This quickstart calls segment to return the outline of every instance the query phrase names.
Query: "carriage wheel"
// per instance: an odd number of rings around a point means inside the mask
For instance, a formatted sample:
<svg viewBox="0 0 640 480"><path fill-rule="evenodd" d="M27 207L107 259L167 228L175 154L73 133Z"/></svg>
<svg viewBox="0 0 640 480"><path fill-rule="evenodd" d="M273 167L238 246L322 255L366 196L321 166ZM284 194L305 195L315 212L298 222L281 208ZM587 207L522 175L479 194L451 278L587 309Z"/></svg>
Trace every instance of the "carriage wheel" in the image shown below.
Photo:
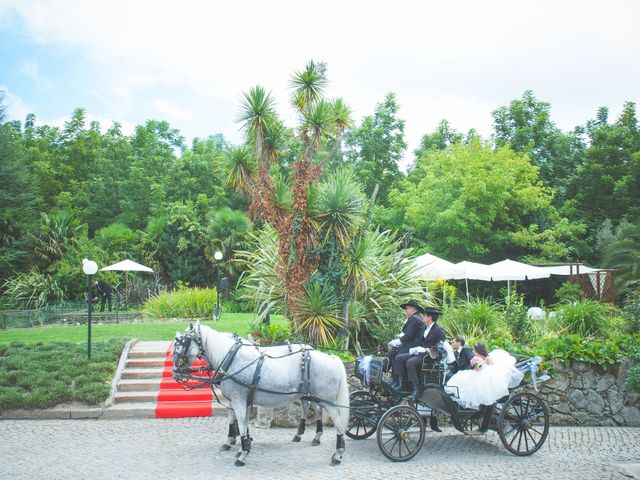
<svg viewBox="0 0 640 480"><path fill-rule="evenodd" d="M421 416L418 411L414 408L402 405L398 405L387 410L380 419L377 432L377 439L379 448L385 457L393 461L399 462L409 460L415 456L421 448L423 444L425 436L425 427Z"/></svg>
<svg viewBox="0 0 640 480"><path fill-rule="evenodd" d="M350 393L350 416L348 428L345 433L349 438L357 440L366 439L375 433L378 421L377 414L377 403L373 398L370 392L365 390L358 390Z"/></svg>
<svg viewBox="0 0 640 480"><path fill-rule="evenodd" d="M544 443L547 437L549 429L549 413L544 401L532 393L524 392L509 398L502 408L498 424L498 433L505 448L515 455L522 456L530 455L537 451Z"/></svg>

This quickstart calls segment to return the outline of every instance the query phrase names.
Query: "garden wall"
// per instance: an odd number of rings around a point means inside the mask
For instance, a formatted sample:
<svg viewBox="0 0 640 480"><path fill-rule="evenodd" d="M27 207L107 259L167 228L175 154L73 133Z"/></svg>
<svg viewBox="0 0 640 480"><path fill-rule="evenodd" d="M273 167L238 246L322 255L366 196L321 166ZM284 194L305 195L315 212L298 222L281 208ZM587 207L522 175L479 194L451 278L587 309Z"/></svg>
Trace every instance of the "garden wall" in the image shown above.
<svg viewBox="0 0 640 480"><path fill-rule="evenodd" d="M630 363L625 361L621 364L605 367L574 361L570 367L558 362L551 362L555 370L550 380L540 385L540 394L549 404L552 425L640 426L640 396L624 385Z"/></svg>

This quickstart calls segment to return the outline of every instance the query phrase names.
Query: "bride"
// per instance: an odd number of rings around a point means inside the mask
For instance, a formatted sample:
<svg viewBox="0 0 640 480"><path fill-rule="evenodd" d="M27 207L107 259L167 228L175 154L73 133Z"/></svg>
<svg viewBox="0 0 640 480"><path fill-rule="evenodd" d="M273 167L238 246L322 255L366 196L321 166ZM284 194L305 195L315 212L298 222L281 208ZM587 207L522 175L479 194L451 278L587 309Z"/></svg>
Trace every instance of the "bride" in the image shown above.
<svg viewBox="0 0 640 480"><path fill-rule="evenodd" d="M509 394L508 388L517 386L524 376L515 366L515 358L505 351L497 349L489 353L485 345L481 343L476 343L473 348L474 356L471 360L472 370L461 370L451 377L445 387L445 391L450 394L455 401L465 408L477 408L481 405L492 405L496 400Z"/></svg>

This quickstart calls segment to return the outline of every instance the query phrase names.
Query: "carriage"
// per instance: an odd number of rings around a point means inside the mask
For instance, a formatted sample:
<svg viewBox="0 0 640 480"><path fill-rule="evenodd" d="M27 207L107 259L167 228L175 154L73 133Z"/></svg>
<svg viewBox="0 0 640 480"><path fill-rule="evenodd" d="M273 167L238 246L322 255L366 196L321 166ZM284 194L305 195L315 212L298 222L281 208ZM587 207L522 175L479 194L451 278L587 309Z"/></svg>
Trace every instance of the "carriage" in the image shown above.
<svg viewBox="0 0 640 480"><path fill-rule="evenodd" d="M504 447L513 454L519 456L531 455L543 446L549 432L549 411L544 401L537 394L525 388L532 387L537 392L537 384L548 379L547 375L537 376L538 366L541 361L539 357L520 359L516 366L524 375L520 383L509 391L508 395L497 400L493 405L483 406L480 410L464 408L454 398L458 394L445 391L446 373L446 364L442 356L442 349L435 347L429 352L433 362L423 362L421 374L423 385L422 393L417 400L404 400L406 394L392 389L383 380L383 373L387 370L386 358L361 357L357 359L355 372L365 388L350 393L351 416L346 435L355 440L370 438L375 432L380 451L389 459L397 462L410 460L419 452L425 439L425 425L427 417L432 421L439 416L448 416L455 429L467 435L477 435L491 430L496 431Z"/></svg>

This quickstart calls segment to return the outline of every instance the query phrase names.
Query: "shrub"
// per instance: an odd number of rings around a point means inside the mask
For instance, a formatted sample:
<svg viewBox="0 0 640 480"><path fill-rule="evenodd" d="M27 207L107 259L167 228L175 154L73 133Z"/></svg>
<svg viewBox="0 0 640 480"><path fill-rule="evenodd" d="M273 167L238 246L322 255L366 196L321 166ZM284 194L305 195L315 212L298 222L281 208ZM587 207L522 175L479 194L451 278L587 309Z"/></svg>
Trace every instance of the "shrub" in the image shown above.
<svg viewBox="0 0 640 480"><path fill-rule="evenodd" d="M626 333L636 334L640 333L640 290L637 290L628 297L623 309L624 326Z"/></svg>
<svg viewBox="0 0 640 480"><path fill-rule="evenodd" d="M527 312L527 308L524 304L524 296L513 292L507 299L504 311L504 315L505 321L511 332L514 338L521 342L525 342L529 340L531 336L531 326Z"/></svg>
<svg viewBox="0 0 640 480"><path fill-rule="evenodd" d="M486 299L475 298L456 307L448 308L443 312L442 326L451 338L460 335L467 339L476 338L507 337L511 336L508 328L505 323L503 315L498 305L491 301Z"/></svg>
<svg viewBox="0 0 640 480"><path fill-rule="evenodd" d="M204 319L212 317L216 303L216 290L208 288L194 288L182 287L177 290L170 292L163 292L156 296L151 298L144 304L143 309L144 315L148 317L161 318L197 318Z"/></svg>
<svg viewBox="0 0 640 480"><path fill-rule="evenodd" d="M555 292L555 296L559 303L572 303L580 301L582 298L582 290L580 286L573 283L568 282L559 287Z"/></svg>
<svg viewBox="0 0 640 480"><path fill-rule="evenodd" d="M41 273L37 268L26 273L20 273L6 280L2 286L2 290L4 290L3 303L7 303L11 307L27 309L35 309L44 307L50 301L60 301L63 297L63 291L52 277L46 274Z"/></svg>
<svg viewBox="0 0 640 480"><path fill-rule="evenodd" d="M613 306L590 300L583 300L575 303L563 305L558 311L560 317L561 325L566 329L568 334L575 334L585 337L604 338L616 334L620 327L620 319L615 316L617 310Z"/></svg>
<svg viewBox="0 0 640 480"><path fill-rule="evenodd" d="M252 336L263 345L272 344L284 343L287 341L292 341L291 331L288 324L267 324L260 322L255 325L252 331Z"/></svg>
<svg viewBox="0 0 640 480"><path fill-rule="evenodd" d="M388 342L401 332L406 319L399 308L394 306L380 311L376 315L365 321L360 322L360 326L364 330L363 335L360 336L363 348L367 349L386 351Z"/></svg>

